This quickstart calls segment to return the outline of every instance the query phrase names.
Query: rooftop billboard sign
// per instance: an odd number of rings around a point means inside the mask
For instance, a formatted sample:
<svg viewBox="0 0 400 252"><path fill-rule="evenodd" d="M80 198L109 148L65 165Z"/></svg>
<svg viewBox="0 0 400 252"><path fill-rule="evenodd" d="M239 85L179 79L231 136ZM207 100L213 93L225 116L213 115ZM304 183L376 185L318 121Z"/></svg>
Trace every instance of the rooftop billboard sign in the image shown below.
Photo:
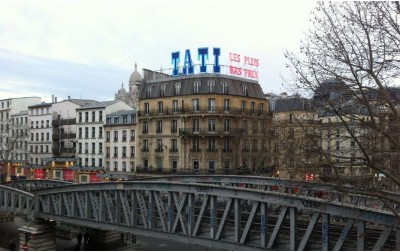
<svg viewBox="0 0 400 252"><path fill-rule="evenodd" d="M191 54L190 49L185 49L183 64L181 65L180 51L172 52L171 56L172 60L171 63L173 66L172 75L174 76L195 74L195 66L199 66L199 69L196 68L196 72L201 73L206 73L211 70L213 74L214 73L222 73L223 68L227 70L224 73L235 76L253 79L258 79L258 75L259 59L235 53L230 52L227 57L228 59L229 65L220 65L221 56L221 52L220 48L212 48L213 62L212 69L207 69L208 62L209 58L209 48L205 47L197 49L197 56L198 64L194 64L192 58Z"/></svg>

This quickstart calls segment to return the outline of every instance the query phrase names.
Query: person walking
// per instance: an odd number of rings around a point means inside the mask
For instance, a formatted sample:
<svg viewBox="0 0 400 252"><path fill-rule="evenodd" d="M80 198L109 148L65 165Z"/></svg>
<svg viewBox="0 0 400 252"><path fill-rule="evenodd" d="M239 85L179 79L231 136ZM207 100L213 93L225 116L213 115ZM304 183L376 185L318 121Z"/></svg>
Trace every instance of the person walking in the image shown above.
<svg viewBox="0 0 400 252"><path fill-rule="evenodd" d="M82 239L82 234L80 231L77 235L77 242L78 244L77 245L79 250L80 250Z"/></svg>
<svg viewBox="0 0 400 252"><path fill-rule="evenodd" d="M84 235L84 247L85 249L88 244L89 236L89 235L88 231L86 231Z"/></svg>

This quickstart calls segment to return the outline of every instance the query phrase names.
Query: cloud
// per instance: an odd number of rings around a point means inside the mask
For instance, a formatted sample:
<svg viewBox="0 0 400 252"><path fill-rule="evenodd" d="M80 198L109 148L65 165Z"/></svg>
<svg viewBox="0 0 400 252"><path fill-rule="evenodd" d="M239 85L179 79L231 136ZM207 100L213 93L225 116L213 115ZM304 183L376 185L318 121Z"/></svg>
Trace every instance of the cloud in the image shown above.
<svg viewBox="0 0 400 252"><path fill-rule="evenodd" d="M231 51L249 55L260 59L259 80L265 92L272 90L281 90L281 80L279 75L285 71L284 64L283 49L295 49L308 25L309 13L313 6L314 2L224 1L0 1L0 47L7 51L24 54L23 63L17 64L17 55L12 55L13 69L8 69L19 74L24 70L30 75L17 77L23 79L40 77L37 82L45 83L45 87L53 87L45 77L50 75L57 85L66 85L64 81L81 83L74 92L82 93L82 97L86 96L83 86L95 83L103 85L95 93L102 97L112 96L122 80L127 80L133 69L134 61L138 62L139 67L154 69L171 67L171 52L179 50L183 51L188 48L194 50L200 47L219 47L225 56ZM15 70L15 66L34 68L42 74L24 69ZM72 79L71 74L78 78L77 73L82 76L82 80ZM41 68L32 62L41 58L37 64L45 64ZM54 66L44 59L55 60ZM55 74L60 74L58 82ZM67 69L70 77L64 73ZM11 64L3 61L3 65ZM55 69L61 66L65 69ZM86 75L83 70L89 71Z"/></svg>

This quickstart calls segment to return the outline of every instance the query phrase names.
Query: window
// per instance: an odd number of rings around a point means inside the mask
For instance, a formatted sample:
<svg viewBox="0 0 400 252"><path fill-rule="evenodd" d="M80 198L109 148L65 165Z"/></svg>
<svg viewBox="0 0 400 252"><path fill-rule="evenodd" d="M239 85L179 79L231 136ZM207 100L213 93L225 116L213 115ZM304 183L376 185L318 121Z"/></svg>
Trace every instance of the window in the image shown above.
<svg viewBox="0 0 400 252"><path fill-rule="evenodd" d="M148 152L148 140L147 139L143 139L143 147L142 152Z"/></svg>
<svg viewBox="0 0 400 252"><path fill-rule="evenodd" d="M114 117L114 124L119 124L119 117Z"/></svg>
<svg viewBox="0 0 400 252"><path fill-rule="evenodd" d="M49 153L49 147L50 146L46 145L46 153Z"/></svg>
<svg viewBox="0 0 400 252"><path fill-rule="evenodd" d="M49 120L46 120L46 127L49 128L50 126Z"/></svg>
<svg viewBox="0 0 400 252"><path fill-rule="evenodd" d="M114 171L118 171L118 162L116 161L114 161Z"/></svg>
<svg viewBox="0 0 400 252"><path fill-rule="evenodd" d="M246 108L246 101L242 101L241 104L241 111L244 112L245 112Z"/></svg>
<svg viewBox="0 0 400 252"><path fill-rule="evenodd" d="M122 115L122 122L123 124L127 124L128 120L128 118L125 114L123 117Z"/></svg>
<svg viewBox="0 0 400 252"><path fill-rule="evenodd" d="M215 93L215 81L208 81L208 92L211 93Z"/></svg>
<svg viewBox="0 0 400 252"><path fill-rule="evenodd" d="M163 150L163 144L161 139L157 139L157 145L156 152L162 152Z"/></svg>
<svg viewBox="0 0 400 252"><path fill-rule="evenodd" d="M91 135L92 139L95 139L95 127L92 127L92 134Z"/></svg>
<svg viewBox="0 0 400 252"><path fill-rule="evenodd" d="M135 140L135 130L131 130L130 133L130 140L133 141Z"/></svg>
<svg viewBox="0 0 400 252"><path fill-rule="evenodd" d="M126 172L126 161L123 161L122 164L122 171L125 172Z"/></svg>
<svg viewBox="0 0 400 252"><path fill-rule="evenodd" d="M149 103L144 103L145 111L145 115L149 115L150 110L149 105Z"/></svg>
<svg viewBox="0 0 400 252"><path fill-rule="evenodd" d="M199 81L195 81L193 84L193 93L199 93L201 82Z"/></svg>
<svg viewBox="0 0 400 252"><path fill-rule="evenodd" d="M251 104L251 108L249 109L251 109L251 113L254 114L255 112L255 102L251 102L250 106Z"/></svg>
<svg viewBox="0 0 400 252"><path fill-rule="evenodd" d="M175 87L174 92L175 90L174 94L176 95L180 94L181 84L179 83L175 83Z"/></svg>
<svg viewBox="0 0 400 252"><path fill-rule="evenodd" d="M246 85L243 85L243 94L246 96L248 96L248 92L247 87Z"/></svg>
<svg viewBox="0 0 400 252"><path fill-rule="evenodd" d="M78 148L79 152L77 153L82 154L83 154L82 149L82 143L80 143L78 144L79 148L78 146L79 150Z"/></svg>
<svg viewBox="0 0 400 252"><path fill-rule="evenodd" d="M214 160L210 160L209 163L209 174L215 174L215 161Z"/></svg>
<svg viewBox="0 0 400 252"><path fill-rule="evenodd" d="M99 111L99 122L102 122L103 121L103 117L102 119L103 115L102 111Z"/></svg>
<svg viewBox="0 0 400 252"><path fill-rule="evenodd" d="M160 120L156 122L158 123L157 124L156 133L162 133L162 121Z"/></svg>
<svg viewBox="0 0 400 252"><path fill-rule="evenodd" d="M102 158L99 158L99 161L98 166L101 167L102 167Z"/></svg>
<svg viewBox="0 0 400 252"><path fill-rule="evenodd" d="M92 111L92 122L95 122L95 111Z"/></svg>
<svg viewBox="0 0 400 252"><path fill-rule="evenodd" d="M114 142L118 142L118 131L114 131Z"/></svg>
<svg viewBox="0 0 400 252"><path fill-rule="evenodd" d="M199 119L192 119L193 132L196 133L200 132L199 131Z"/></svg>
<svg viewBox="0 0 400 252"><path fill-rule="evenodd" d="M50 134L48 131L46 134L46 141L50 141Z"/></svg>
<svg viewBox="0 0 400 252"><path fill-rule="evenodd" d="M143 121L143 127L142 132L143 134L147 134L148 132L148 121Z"/></svg>
<svg viewBox="0 0 400 252"><path fill-rule="evenodd" d="M211 112L215 112L216 110L216 106L215 99L213 98L209 98L208 101L208 111Z"/></svg>
<svg viewBox="0 0 400 252"><path fill-rule="evenodd" d="M110 147L106 147L106 156L107 158L110 157Z"/></svg>
<svg viewBox="0 0 400 252"><path fill-rule="evenodd" d="M102 154L103 152L103 148L101 147L103 147L102 143L99 143L99 154Z"/></svg>
<svg viewBox="0 0 400 252"><path fill-rule="evenodd" d="M199 99L192 99L192 104L193 110L194 112L198 112L199 110Z"/></svg>
<svg viewBox="0 0 400 252"><path fill-rule="evenodd" d="M178 112L178 100L173 100L172 102L172 106L173 112Z"/></svg>
<svg viewBox="0 0 400 252"><path fill-rule="evenodd" d="M199 112L200 110L200 103L199 99L192 99L192 102L193 112Z"/></svg>
<svg viewBox="0 0 400 252"><path fill-rule="evenodd" d="M228 133L230 129L229 130L230 126L229 128L230 120L228 119L224 119L224 132L227 133Z"/></svg>
<svg viewBox="0 0 400 252"><path fill-rule="evenodd" d="M208 122L208 131L214 133L215 133L215 127L216 129L215 124L215 119L209 119Z"/></svg>
<svg viewBox="0 0 400 252"><path fill-rule="evenodd" d="M31 133L31 141L35 140L34 139L34 135L35 134Z"/></svg>
<svg viewBox="0 0 400 252"><path fill-rule="evenodd" d="M176 133L177 131L177 120L172 120L171 123L171 133Z"/></svg>
<svg viewBox="0 0 400 252"><path fill-rule="evenodd" d="M41 120L41 128L44 128L44 120Z"/></svg>
<svg viewBox="0 0 400 252"><path fill-rule="evenodd" d="M78 113L79 123L83 122L82 121L82 112L80 112Z"/></svg>
<svg viewBox="0 0 400 252"><path fill-rule="evenodd" d="M40 145L40 152L43 153L43 145Z"/></svg>
<svg viewBox="0 0 400 252"><path fill-rule="evenodd" d="M89 128L87 127L85 127L85 139L86 139L90 138L88 137L89 133Z"/></svg>
<svg viewBox="0 0 400 252"><path fill-rule="evenodd" d="M174 152L178 152L177 145L177 139L171 139L171 151Z"/></svg>
<svg viewBox="0 0 400 252"><path fill-rule="evenodd" d="M161 114L163 113L163 103L164 102L160 101L158 103L158 113Z"/></svg>
<svg viewBox="0 0 400 252"><path fill-rule="evenodd" d="M95 143L92 143L92 149L91 153L94 154L95 154Z"/></svg>
<svg viewBox="0 0 400 252"><path fill-rule="evenodd" d="M122 149L122 157L126 158L125 157L127 156L126 147L127 146L123 146Z"/></svg>
<svg viewBox="0 0 400 252"><path fill-rule="evenodd" d="M110 131L106 131L106 142L109 142L110 140Z"/></svg>
<svg viewBox="0 0 400 252"><path fill-rule="evenodd" d="M221 82L222 90L223 93L226 94L228 93L228 87L227 82Z"/></svg>
<svg viewBox="0 0 400 252"><path fill-rule="evenodd" d="M224 110L225 112L229 112L230 110L230 99L225 99L224 102Z"/></svg>
<svg viewBox="0 0 400 252"><path fill-rule="evenodd" d="M122 132L122 141L125 142L126 142L127 138L127 132L128 131L124 130Z"/></svg>
<svg viewBox="0 0 400 252"><path fill-rule="evenodd" d="M85 153L88 154L89 152L89 147L88 143L85 143Z"/></svg>
<svg viewBox="0 0 400 252"><path fill-rule="evenodd" d="M89 112L85 112L85 122L88 122L89 121L88 117L89 119Z"/></svg>
<svg viewBox="0 0 400 252"><path fill-rule="evenodd" d="M197 139L193 139L192 142L192 150L193 152L197 152L200 151L199 139L195 138Z"/></svg>
<svg viewBox="0 0 400 252"><path fill-rule="evenodd" d="M42 131L41 136L41 140L43 143L44 139L44 133Z"/></svg>
<svg viewBox="0 0 400 252"><path fill-rule="evenodd" d="M259 114L262 115L264 110L264 105L265 104L261 103L259 105ZM275 106L275 103L274 104Z"/></svg>
<svg viewBox="0 0 400 252"><path fill-rule="evenodd" d="M135 157L135 148L136 147L132 146L130 148L130 155L131 157Z"/></svg>
<svg viewBox="0 0 400 252"><path fill-rule="evenodd" d="M160 96L165 96L166 85L165 87L165 85L161 85L160 92Z"/></svg>
<svg viewBox="0 0 400 252"><path fill-rule="evenodd" d="M114 147L114 156L112 157L117 158L118 156L118 147Z"/></svg>
<svg viewBox="0 0 400 252"><path fill-rule="evenodd" d="M209 138L208 145L208 150L209 152L213 152L216 151L216 143L215 138Z"/></svg>
<svg viewBox="0 0 400 252"><path fill-rule="evenodd" d="M99 130L99 138L102 139L103 131L103 129L100 125Z"/></svg>
<svg viewBox="0 0 400 252"><path fill-rule="evenodd" d="M152 86L147 86L146 93L146 98L150 98L151 96Z"/></svg>
<svg viewBox="0 0 400 252"><path fill-rule="evenodd" d="M224 147L223 151L226 152L230 152L230 145L229 138L224 138Z"/></svg>

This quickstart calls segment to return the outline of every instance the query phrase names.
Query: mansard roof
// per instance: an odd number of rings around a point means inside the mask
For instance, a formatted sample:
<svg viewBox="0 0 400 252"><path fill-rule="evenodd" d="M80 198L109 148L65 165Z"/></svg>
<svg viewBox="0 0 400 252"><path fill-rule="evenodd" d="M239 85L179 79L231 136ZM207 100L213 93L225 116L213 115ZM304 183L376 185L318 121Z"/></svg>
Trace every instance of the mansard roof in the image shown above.
<svg viewBox="0 0 400 252"><path fill-rule="evenodd" d="M211 94L208 91L208 81L215 81L215 92L212 94L218 94L240 96L252 98L265 99L265 97L261 87L258 82L251 80L226 75L216 74L199 74L195 75L183 76L159 79L149 81L142 85L139 95L140 99L159 98L161 93L161 86L165 86L165 92L162 97L167 97L191 95ZM198 93L194 93L193 85L196 80L201 82ZM179 82L181 86L179 94L175 94L175 84ZM227 82L228 93L223 93L222 82ZM150 86L151 90L151 97L147 96L147 90ZM245 95L243 86L246 86L247 90L247 94Z"/></svg>

